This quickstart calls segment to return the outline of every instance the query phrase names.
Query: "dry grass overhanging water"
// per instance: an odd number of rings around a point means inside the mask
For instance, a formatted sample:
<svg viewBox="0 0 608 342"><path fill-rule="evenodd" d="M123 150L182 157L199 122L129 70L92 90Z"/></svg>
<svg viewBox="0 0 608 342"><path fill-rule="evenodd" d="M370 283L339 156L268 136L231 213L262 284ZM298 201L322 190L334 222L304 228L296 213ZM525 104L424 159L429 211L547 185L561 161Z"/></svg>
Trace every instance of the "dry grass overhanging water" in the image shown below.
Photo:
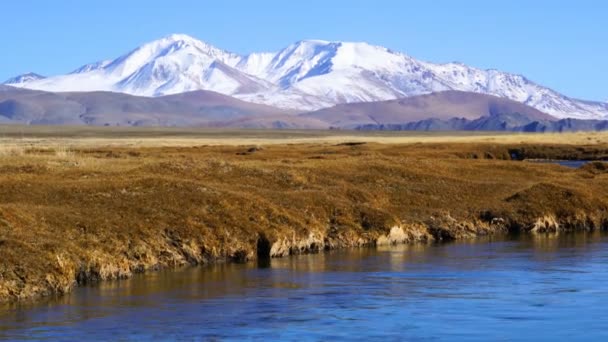
<svg viewBox="0 0 608 342"><path fill-rule="evenodd" d="M133 273L188 264L248 260L356 246L460 239L505 232L551 232L607 228L608 219L608 171L604 163L591 163L580 169L519 161L523 159L608 159L606 134L532 135L392 135L367 136L353 133L332 133L293 138L295 132L279 137L249 131L216 136L149 133L146 137L123 135L107 138L102 133L85 136L63 132L63 136L4 134L0 152L0 301L13 301L64 293L77 284L128 277Z"/></svg>

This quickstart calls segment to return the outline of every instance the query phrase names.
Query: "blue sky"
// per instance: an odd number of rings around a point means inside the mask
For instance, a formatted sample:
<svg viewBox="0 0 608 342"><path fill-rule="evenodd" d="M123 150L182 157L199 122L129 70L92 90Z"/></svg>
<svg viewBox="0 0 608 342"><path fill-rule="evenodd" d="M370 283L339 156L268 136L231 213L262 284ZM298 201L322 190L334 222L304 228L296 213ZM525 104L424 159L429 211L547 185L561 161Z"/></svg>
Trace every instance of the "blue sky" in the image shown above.
<svg viewBox="0 0 608 342"><path fill-rule="evenodd" d="M522 74L535 81L574 97L608 101L608 24L606 20L608 1L579 0L575 1L544 0L478 1L469 0L401 1L378 0L368 1L309 0L305 1L270 0L246 1L114 0L96 1L59 0L3 1L0 34L3 50L0 54L0 81L24 72L32 71L47 75L65 73L89 62L116 57L143 43L173 33L186 33L224 49L240 53L276 50L298 40L312 38L330 40L365 41L406 53L416 58L434 62L459 61L476 67L491 68Z"/></svg>

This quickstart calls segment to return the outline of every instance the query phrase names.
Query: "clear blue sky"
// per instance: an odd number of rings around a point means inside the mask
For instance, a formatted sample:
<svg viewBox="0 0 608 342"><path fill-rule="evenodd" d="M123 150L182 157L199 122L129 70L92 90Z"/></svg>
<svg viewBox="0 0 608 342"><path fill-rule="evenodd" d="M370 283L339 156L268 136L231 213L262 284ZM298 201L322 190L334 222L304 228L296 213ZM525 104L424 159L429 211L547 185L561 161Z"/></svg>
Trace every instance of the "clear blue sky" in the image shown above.
<svg viewBox="0 0 608 342"><path fill-rule="evenodd" d="M574 97L608 101L608 1L512 0L481 1L453 0L418 1L378 0L363 1L351 0L338 1L324 0L290 1L286 0L215 1L195 0L149 1L131 0L81 1L77 0L24 0L3 2L0 24L0 39L3 47L0 56L0 80L29 71L50 75L68 72L86 63L116 57L143 43L173 33L186 33L224 49L240 53L277 50L297 40L313 38L329 40L364 41L407 53L414 57L434 62L459 61L476 67L493 68L525 75L535 81Z"/></svg>

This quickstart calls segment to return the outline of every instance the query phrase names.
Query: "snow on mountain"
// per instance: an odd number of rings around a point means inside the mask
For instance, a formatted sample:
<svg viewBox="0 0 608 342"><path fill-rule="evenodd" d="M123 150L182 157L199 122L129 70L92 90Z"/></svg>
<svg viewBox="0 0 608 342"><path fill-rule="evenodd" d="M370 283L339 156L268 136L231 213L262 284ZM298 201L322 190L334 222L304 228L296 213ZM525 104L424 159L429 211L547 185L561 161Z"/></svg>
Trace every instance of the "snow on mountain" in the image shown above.
<svg viewBox="0 0 608 342"><path fill-rule="evenodd" d="M474 68L458 63L436 64L420 61L402 53L365 43L333 42L318 40L306 40L295 43L276 53L254 53L244 56L228 52L186 35L172 35L146 44L114 60L85 65L70 74L39 79L35 77L9 80L6 84L21 87L51 91L82 91L105 90L145 96L159 96L195 90L211 90L249 101L287 108L305 110L316 109L342 103L386 100L447 90L468 91L498 96L524 103L559 118L570 117L588 119L608 118L608 103L572 99L533 82L520 75Z"/></svg>
<svg viewBox="0 0 608 342"><path fill-rule="evenodd" d="M30 73L23 74L9 79L4 82L3 84L10 84L15 86L24 85L24 84L43 79L45 78L44 76L34 73L30 72Z"/></svg>
<svg viewBox="0 0 608 342"><path fill-rule="evenodd" d="M100 90L122 92L135 95L158 96L196 90L212 90L228 94L234 94L244 91L248 92L264 90L269 86L266 82L232 68L231 66L243 59L238 55L227 52L185 35L172 35L162 39L146 44L112 61L105 61L86 65L68 74L19 85L28 88L51 91L91 91ZM20 86L11 82L10 85Z"/></svg>
<svg viewBox="0 0 608 342"><path fill-rule="evenodd" d="M73 74L84 73L104 68L106 66L112 62L111 60L103 60L105 61L101 61L93 63L87 64L71 72L70 74Z"/></svg>

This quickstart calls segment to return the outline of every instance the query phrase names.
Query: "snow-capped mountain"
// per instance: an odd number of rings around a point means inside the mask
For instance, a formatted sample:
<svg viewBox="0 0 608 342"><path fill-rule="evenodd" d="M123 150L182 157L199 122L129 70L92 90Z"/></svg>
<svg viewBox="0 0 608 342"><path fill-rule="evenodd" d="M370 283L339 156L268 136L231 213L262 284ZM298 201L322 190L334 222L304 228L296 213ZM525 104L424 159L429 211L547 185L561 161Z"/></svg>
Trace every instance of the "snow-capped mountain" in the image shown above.
<svg viewBox="0 0 608 342"><path fill-rule="evenodd" d="M40 80L45 78L44 76L31 72L29 73L23 74L9 79L4 82L3 84L10 84L16 86L21 85L34 81Z"/></svg>
<svg viewBox="0 0 608 342"><path fill-rule="evenodd" d="M570 117L588 119L608 118L608 103L572 99L533 82L520 75L474 68L459 63L435 64L417 60L405 54L365 43L335 42L308 40L297 42L276 53L254 53L243 56L222 50L189 36L180 34L166 37L146 44L114 60L85 65L69 74L45 78L16 78L4 83L15 86L50 91L82 91L105 90L145 96L159 96L195 90L212 90L248 101L281 107L305 110L317 109L341 103L386 100L448 90L468 91L498 96L524 103L559 118Z"/></svg>

